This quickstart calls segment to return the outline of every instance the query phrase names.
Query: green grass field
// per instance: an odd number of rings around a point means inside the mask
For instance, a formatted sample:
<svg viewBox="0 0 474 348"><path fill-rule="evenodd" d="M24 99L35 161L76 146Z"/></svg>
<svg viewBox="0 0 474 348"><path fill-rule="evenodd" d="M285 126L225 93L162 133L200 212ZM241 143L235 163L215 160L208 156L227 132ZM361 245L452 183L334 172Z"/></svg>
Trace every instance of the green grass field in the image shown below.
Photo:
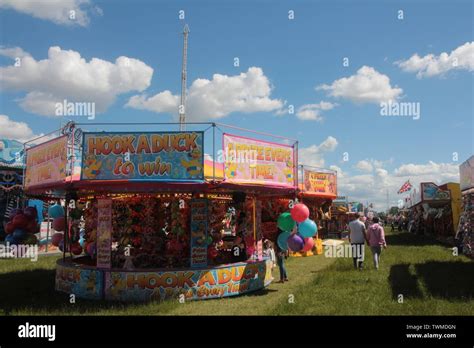
<svg viewBox="0 0 474 348"><path fill-rule="evenodd" d="M370 251L366 250L366 268L362 271L354 271L351 259L327 258L322 255L303 258L289 258L287 265L290 281L284 284L274 283L264 290L240 297L180 303L176 300L141 304L127 304L92 301L77 299L75 304L70 304L68 295L54 292L55 263L57 256L42 256L38 261L5 259L0 261L0 314L7 315L474 315L474 262L463 256L453 256L451 249L425 237L416 236L406 233L388 233L387 240L389 248L383 251L380 270L373 270ZM399 295L403 295L403 303L399 303ZM273 276L279 277L276 269Z"/></svg>

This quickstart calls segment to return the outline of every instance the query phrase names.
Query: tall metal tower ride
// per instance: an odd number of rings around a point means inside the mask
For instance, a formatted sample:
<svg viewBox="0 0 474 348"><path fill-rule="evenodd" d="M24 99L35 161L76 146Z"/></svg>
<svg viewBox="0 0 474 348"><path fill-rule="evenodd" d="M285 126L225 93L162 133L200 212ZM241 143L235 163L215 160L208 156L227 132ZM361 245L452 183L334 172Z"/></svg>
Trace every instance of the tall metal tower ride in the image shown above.
<svg viewBox="0 0 474 348"><path fill-rule="evenodd" d="M186 106L186 90L187 68L187 51L188 41L189 27L186 23L183 30L184 37L183 54L182 70L181 85L181 102L179 108L179 115L180 131L185 131L185 122L186 116L185 118Z"/></svg>

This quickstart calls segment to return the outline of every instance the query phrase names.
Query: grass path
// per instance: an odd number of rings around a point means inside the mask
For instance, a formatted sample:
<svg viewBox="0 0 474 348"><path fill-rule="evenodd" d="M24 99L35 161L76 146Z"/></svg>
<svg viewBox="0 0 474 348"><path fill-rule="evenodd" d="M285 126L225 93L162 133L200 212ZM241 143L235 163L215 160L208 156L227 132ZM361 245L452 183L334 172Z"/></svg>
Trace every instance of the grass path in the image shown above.
<svg viewBox="0 0 474 348"><path fill-rule="evenodd" d="M0 314L13 315L221 315L474 315L474 262L464 256L453 256L452 250L427 238L406 233L387 234L388 249L383 251L380 271L373 270L370 251L366 250L366 269L360 272L353 269L351 259L327 258L322 255L303 258L290 258L287 263L290 281L284 284L272 283L267 289L244 296L214 300L192 301L182 304L174 300L166 301L162 303L128 304L103 302L77 299L75 304L70 304L68 295L54 292L55 263L57 256L42 257L36 262L25 260L0 260ZM294 295L294 303L288 303L289 295ZM399 295L403 295L403 303L399 303ZM278 271L274 269L274 276L278 277Z"/></svg>
<svg viewBox="0 0 474 348"><path fill-rule="evenodd" d="M382 252L380 271L375 270L372 264L370 249L366 251L366 268L362 271L354 271L351 259L339 259L314 278L309 288L301 288L295 295L295 304L283 303L274 310L272 314L306 315L468 315L474 315L474 262L464 256L454 256L451 249L426 238L406 233L387 233L388 248Z"/></svg>

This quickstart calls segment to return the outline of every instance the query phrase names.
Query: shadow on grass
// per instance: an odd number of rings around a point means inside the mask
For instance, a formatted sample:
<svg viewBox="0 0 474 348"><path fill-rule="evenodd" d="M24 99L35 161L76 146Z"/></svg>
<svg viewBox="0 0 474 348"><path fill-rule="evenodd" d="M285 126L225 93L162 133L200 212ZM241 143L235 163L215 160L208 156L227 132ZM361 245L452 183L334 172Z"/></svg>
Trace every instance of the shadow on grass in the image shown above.
<svg viewBox="0 0 474 348"><path fill-rule="evenodd" d="M118 311L136 308L144 304L96 301L76 298L76 304L70 304L69 295L55 291L54 287L55 281L55 270L39 269L30 271L11 272L0 274L0 315L9 315L16 311L23 311L42 314L70 315L71 312L91 314L98 313L102 310L107 309L112 309ZM163 309L163 314L167 311Z"/></svg>
<svg viewBox="0 0 474 348"><path fill-rule="evenodd" d="M429 293L434 297L456 300L464 300L474 298L474 263L470 262L446 262L432 261L421 264L417 264L415 268L417 275L424 283Z"/></svg>
<svg viewBox="0 0 474 348"><path fill-rule="evenodd" d="M403 295L403 298L419 298L424 297L419 286L417 276L410 274L409 269L410 264L397 264L392 266L391 266L389 275L388 279L391 287L392 293L392 298L397 301L399 295Z"/></svg>
<svg viewBox="0 0 474 348"><path fill-rule="evenodd" d="M412 233L406 232L397 232L399 233L390 234L386 235L386 239L387 245L397 245L416 246L437 245L442 245L441 243L429 236L421 235L417 235Z"/></svg>
<svg viewBox="0 0 474 348"><path fill-rule="evenodd" d="M263 296L267 295L274 292L278 292L280 290L264 288L259 290L253 291L243 294L236 296L226 297L229 298L236 298L244 296L248 297ZM216 300L223 300L220 298L216 298Z"/></svg>

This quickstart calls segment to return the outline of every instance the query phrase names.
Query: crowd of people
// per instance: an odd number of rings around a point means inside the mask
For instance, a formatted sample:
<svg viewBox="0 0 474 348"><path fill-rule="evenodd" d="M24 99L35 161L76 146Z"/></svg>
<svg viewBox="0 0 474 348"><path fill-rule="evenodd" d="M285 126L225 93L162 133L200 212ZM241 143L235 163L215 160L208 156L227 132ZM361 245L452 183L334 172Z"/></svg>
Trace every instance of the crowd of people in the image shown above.
<svg viewBox="0 0 474 348"><path fill-rule="evenodd" d="M404 231L402 230L408 231L409 229L409 220L404 216L400 214L390 218L391 233L392 232L396 231L394 230L400 231Z"/></svg>

